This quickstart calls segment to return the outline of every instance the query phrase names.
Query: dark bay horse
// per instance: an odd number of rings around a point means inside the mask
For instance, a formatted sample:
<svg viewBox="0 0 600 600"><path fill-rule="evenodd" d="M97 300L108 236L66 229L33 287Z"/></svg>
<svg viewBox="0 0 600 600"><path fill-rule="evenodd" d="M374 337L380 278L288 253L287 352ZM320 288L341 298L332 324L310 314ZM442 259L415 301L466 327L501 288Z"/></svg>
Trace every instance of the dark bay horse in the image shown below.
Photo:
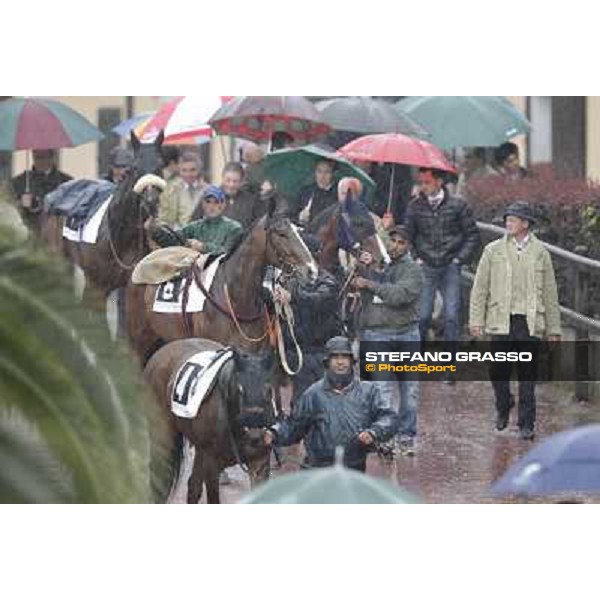
<svg viewBox="0 0 600 600"><path fill-rule="evenodd" d="M267 215L257 223L244 240L219 267L203 312L193 313L185 320L183 315L154 313L153 308L158 286L130 284L127 291L127 323L130 342L140 359L145 363L162 344L175 340L191 337L212 339L221 343L256 352L268 344L269 319L263 299L263 282L265 266L272 265L285 271L292 270L304 277L314 279L318 271L318 266L296 228L286 216L287 203L283 197L275 195L270 198Z"/></svg>
<svg viewBox="0 0 600 600"><path fill-rule="evenodd" d="M308 229L309 233L318 237L322 248L319 257L319 266L337 276L341 276L341 267L339 258L340 250L352 257L357 258L361 252L366 252L372 255L376 265L382 264L389 259L385 246L376 229L375 217L369 211L365 204L357 200L348 199L345 203L341 203L326 209L316 217Z"/></svg>
<svg viewBox="0 0 600 600"><path fill-rule="evenodd" d="M176 416L171 412L171 399L179 370L198 352L223 350L223 346L208 340L188 339L174 342L164 347L155 354L146 367L145 376L153 391L160 408L169 426L170 449L173 457L172 471L176 481L181 464L182 452L181 435L185 437L195 448L193 472L189 481L187 502L195 505L201 500L204 484L206 487L208 504L220 504L219 476L224 469L240 463L246 468L252 485L267 479L270 473L270 449L264 445L264 429L274 423L276 417L273 402L273 388L268 381L268 373L271 369L272 355L246 355L236 352L220 371L214 387L202 404L195 419L187 419Z"/></svg>
<svg viewBox="0 0 600 600"><path fill-rule="evenodd" d="M154 143L142 144L132 132L131 140L135 158L133 166L128 175L118 186L100 226L97 243L93 244L75 242L61 238L65 217L47 216L43 228L43 236L53 249L58 250L83 270L85 277L84 302L91 308L100 312L105 312L107 296L116 289L126 287L134 267L150 250L144 225L148 218L157 215L164 182L158 175L163 168L162 146L164 135L160 135Z"/></svg>

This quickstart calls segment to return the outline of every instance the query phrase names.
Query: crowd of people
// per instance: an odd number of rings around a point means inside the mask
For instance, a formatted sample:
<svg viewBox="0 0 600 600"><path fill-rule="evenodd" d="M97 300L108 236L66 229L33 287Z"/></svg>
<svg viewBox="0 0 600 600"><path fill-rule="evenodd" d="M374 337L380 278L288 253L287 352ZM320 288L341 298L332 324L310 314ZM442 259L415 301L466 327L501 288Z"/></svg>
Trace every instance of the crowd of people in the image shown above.
<svg viewBox="0 0 600 600"><path fill-rule="evenodd" d="M304 367L295 379L291 412L285 421L264 434L266 443L284 446L304 440L310 467L333 463L336 447L344 446L349 467L364 470L367 453L396 439L394 450L411 457L417 450L420 381L359 382L356 373L353 342L419 342L430 337L436 296L440 295L443 303L441 339L453 345L461 338L462 269L474 266L483 246L468 198L468 183L476 178L500 175L511 179L529 176L521 166L518 146L508 142L494 152L494 167L487 162L490 152L479 148L467 151L458 180L434 169L402 167L402 177L396 177L392 214L382 208L381 197L389 197L390 174L385 165L359 165L370 172L378 186L369 208L382 219L377 223L391 260L382 269L366 251L360 254L359 265L347 288L361 300L354 339L348 339L339 311L343 280L322 269L316 281L306 282L292 277L273 287L273 299L291 305L295 316L297 338L304 355ZM266 211L266 198L272 189L262 170L264 150L249 143L240 152L240 161L226 164L217 185L209 182L199 154L165 146L163 177L167 185L162 195L158 217L149 219L145 226L156 248L184 244L202 254L228 254ZM487 246L477 268L471 300L469 331L476 339L486 335L505 345L518 340L560 339L560 319L555 279L550 256L531 230L536 222L527 203L515 202L505 211L506 237ZM323 159L316 164L313 181L289 199L289 216L303 232L302 237L316 258L322 250L319 238L308 233L320 214L353 196L358 201L363 188L357 180L338 180L335 161ZM31 173L13 178L12 187L25 217L39 212L44 196L71 178L57 169L55 152L35 151ZM535 430L535 382L530 379L519 382L519 427L522 440L533 440ZM494 375L498 431L505 430L515 401L510 389L510 371ZM110 169L105 179L119 184L132 166L134 157L128 149L119 147L110 154ZM291 144L290 138L276 139L278 148ZM449 377L444 384L455 385L455 378Z"/></svg>

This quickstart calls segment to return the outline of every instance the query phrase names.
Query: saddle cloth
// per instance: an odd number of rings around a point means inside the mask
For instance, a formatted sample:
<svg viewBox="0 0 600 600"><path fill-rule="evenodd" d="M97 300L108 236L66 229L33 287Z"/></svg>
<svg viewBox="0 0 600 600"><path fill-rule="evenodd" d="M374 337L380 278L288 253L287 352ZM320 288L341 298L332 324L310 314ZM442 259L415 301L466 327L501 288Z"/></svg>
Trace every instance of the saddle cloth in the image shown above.
<svg viewBox="0 0 600 600"><path fill-rule="evenodd" d="M225 350L200 352L188 360L177 373L171 399L171 409L173 414L181 418L192 419L197 416L204 400L213 388L213 384L224 365L232 358L233 352L230 348Z"/></svg>
<svg viewBox="0 0 600 600"><path fill-rule="evenodd" d="M94 215L87 222L77 229L72 229L67 225L64 226L63 231L63 237L68 240L75 242L82 243L95 244L98 239L99 230L113 196L109 196L97 209Z"/></svg>
<svg viewBox="0 0 600 600"><path fill-rule="evenodd" d="M187 281L187 276L181 276L159 285L156 294L153 308L153 312L161 314L182 314L184 310L184 292ZM189 289L188 301L185 310L188 313L194 313L203 312L206 304L206 297L198 287L193 277ZM201 273L201 281L204 288L210 292L214 279L221 264L225 258L225 254L217 258L207 267Z"/></svg>

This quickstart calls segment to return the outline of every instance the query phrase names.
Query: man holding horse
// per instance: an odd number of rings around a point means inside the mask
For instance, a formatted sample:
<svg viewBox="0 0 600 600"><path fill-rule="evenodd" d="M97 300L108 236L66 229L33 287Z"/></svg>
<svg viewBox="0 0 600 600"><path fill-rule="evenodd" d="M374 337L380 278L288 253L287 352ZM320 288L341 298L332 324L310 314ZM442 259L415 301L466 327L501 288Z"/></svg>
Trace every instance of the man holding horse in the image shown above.
<svg viewBox="0 0 600 600"><path fill-rule="evenodd" d="M223 216L226 200L226 196L221 188L214 186L209 186L204 192L202 197L203 219L191 223L178 231L174 231L164 227L156 227L152 223L148 225L153 239L159 246L164 247L183 245L204 254L221 254L228 253L239 244L243 236L243 228L238 222Z"/></svg>
<svg viewBox="0 0 600 600"><path fill-rule="evenodd" d="M291 446L304 440L307 452L307 466L313 468L327 467L335 464L336 448L344 448L344 463L349 468L365 472L368 453L375 449L376 445L388 441L396 432L396 417L390 405L382 398L376 385L369 382L362 382L356 378L354 371L355 361L351 341L343 337L335 337L326 344L325 376L307 390L295 404L289 418L267 430L264 435L266 445Z"/></svg>

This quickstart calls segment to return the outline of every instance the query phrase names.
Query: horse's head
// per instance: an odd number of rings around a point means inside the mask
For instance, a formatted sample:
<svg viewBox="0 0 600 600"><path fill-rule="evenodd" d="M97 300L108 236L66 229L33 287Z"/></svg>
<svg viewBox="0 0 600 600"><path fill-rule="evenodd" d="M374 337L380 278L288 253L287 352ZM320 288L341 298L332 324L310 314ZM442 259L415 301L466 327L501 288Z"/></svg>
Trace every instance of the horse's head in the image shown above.
<svg viewBox="0 0 600 600"><path fill-rule="evenodd" d="M267 241L267 263L286 271L294 271L307 280L314 281L318 274L318 264L300 235L299 230L291 221L288 216L288 209L286 200L275 193L268 198L269 207L265 225Z"/></svg>
<svg viewBox="0 0 600 600"><path fill-rule="evenodd" d="M134 153L134 160L132 170L133 191L141 197L141 207L145 217L157 217L159 207L160 197L166 186L166 182L162 178L162 171L164 167L164 160L162 150L164 139L164 132L161 132L153 143L141 143L136 134L131 132L131 143Z"/></svg>
<svg viewBox="0 0 600 600"><path fill-rule="evenodd" d="M236 385L239 396L239 424L241 432L241 439L240 452L242 458L248 466L252 483L268 479L270 466L270 448L264 444L264 429L273 425L277 418L277 411L275 403L275 388L273 382L273 375L276 364L272 352L255 355L243 353L236 351L234 355Z"/></svg>
<svg viewBox="0 0 600 600"><path fill-rule="evenodd" d="M363 202L349 198L346 201L326 210L323 214L316 219L312 231L317 234L323 245L323 266L330 267L332 263L337 261L337 253L341 250L357 259L361 252L366 252L372 255L375 265L379 266L390 261L383 241L377 232L375 218Z"/></svg>

